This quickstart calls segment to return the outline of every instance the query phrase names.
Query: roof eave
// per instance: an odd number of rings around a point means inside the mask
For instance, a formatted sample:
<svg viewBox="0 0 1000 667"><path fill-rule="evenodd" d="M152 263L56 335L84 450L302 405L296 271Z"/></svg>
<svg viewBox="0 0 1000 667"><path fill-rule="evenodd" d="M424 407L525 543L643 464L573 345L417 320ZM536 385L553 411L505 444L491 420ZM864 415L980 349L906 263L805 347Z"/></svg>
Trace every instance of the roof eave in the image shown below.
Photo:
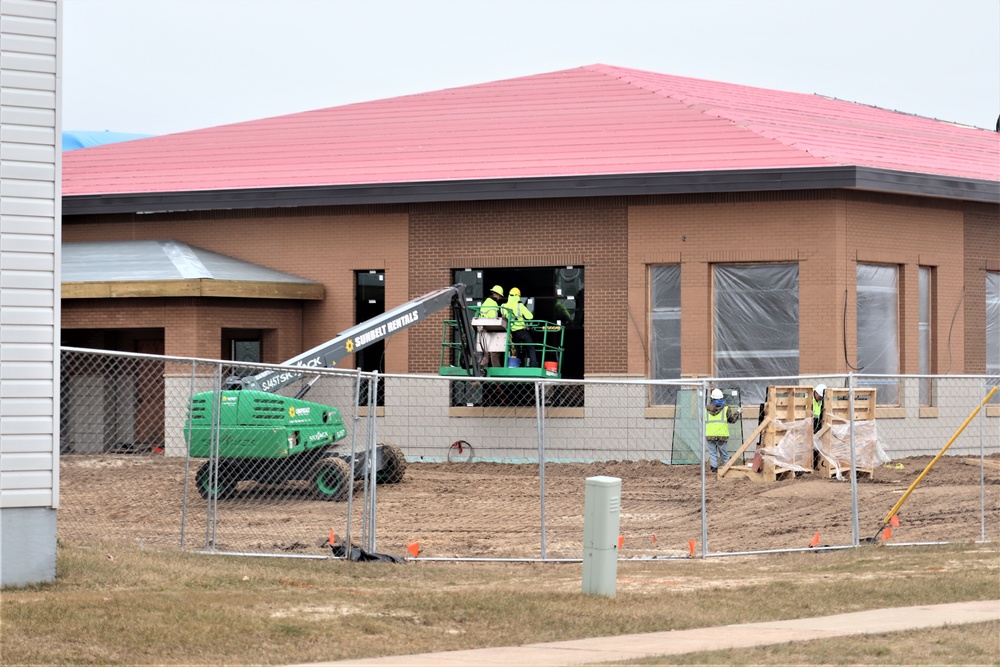
<svg viewBox="0 0 1000 667"><path fill-rule="evenodd" d="M304 283L195 279L181 280L140 280L73 282L64 282L61 286L61 297L65 299L194 297L217 297L267 299L323 300L325 288L320 283Z"/></svg>
<svg viewBox="0 0 1000 667"><path fill-rule="evenodd" d="M435 202L677 194L690 194L829 189L852 189L1000 204L1000 182L854 166L628 174L560 176L511 179L454 180L403 183L286 187L224 190L62 196L63 216L118 213L152 213L232 209L282 208L316 206L428 203Z"/></svg>

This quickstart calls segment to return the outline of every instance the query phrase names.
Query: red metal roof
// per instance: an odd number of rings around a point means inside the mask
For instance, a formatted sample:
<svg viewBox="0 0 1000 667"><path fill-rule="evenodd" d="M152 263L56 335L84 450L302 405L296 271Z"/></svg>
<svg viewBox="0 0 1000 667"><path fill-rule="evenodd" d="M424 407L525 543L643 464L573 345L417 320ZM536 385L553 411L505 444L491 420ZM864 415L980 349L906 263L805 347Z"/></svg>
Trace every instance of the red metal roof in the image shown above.
<svg viewBox="0 0 1000 667"><path fill-rule="evenodd" d="M1000 180L1000 134L815 95L791 93L594 64L575 69L318 110L73 151L63 155L63 196L468 180L838 166L856 166L971 179Z"/></svg>

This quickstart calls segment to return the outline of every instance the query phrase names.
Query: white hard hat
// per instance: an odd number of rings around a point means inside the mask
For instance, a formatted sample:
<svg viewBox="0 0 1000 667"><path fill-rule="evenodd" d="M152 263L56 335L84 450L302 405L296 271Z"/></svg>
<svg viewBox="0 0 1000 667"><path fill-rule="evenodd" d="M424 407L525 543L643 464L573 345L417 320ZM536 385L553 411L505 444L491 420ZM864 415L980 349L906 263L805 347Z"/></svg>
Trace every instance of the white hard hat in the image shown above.
<svg viewBox="0 0 1000 667"><path fill-rule="evenodd" d="M819 383L814 389L815 393L816 393L822 396L827 388L825 384Z"/></svg>
<svg viewBox="0 0 1000 667"><path fill-rule="evenodd" d="M724 395L721 389L714 389L711 393L711 399L716 400L724 399Z"/></svg>

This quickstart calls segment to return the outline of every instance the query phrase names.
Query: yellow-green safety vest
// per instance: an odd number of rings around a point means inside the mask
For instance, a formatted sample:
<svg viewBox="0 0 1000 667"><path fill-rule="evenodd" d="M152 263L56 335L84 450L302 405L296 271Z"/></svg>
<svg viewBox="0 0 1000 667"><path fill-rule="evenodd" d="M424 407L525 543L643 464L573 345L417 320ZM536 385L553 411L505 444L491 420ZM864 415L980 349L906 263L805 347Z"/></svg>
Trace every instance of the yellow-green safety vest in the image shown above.
<svg viewBox="0 0 1000 667"><path fill-rule="evenodd" d="M822 412L822 401L816 401L814 397L813 402L813 415L817 418L821 416Z"/></svg>
<svg viewBox="0 0 1000 667"><path fill-rule="evenodd" d="M518 301L511 301L510 298L503 308L509 312L510 326L511 331L517 331L525 328L524 320L529 319L533 319L533 314L523 304Z"/></svg>
<svg viewBox="0 0 1000 667"><path fill-rule="evenodd" d="M479 310L478 317L487 318L497 318L499 305L492 297L488 297L482 304Z"/></svg>
<svg viewBox="0 0 1000 667"><path fill-rule="evenodd" d="M720 412L714 415L710 412L706 410L706 428L705 433L706 437L718 437L729 438L728 415L728 406L724 406Z"/></svg>

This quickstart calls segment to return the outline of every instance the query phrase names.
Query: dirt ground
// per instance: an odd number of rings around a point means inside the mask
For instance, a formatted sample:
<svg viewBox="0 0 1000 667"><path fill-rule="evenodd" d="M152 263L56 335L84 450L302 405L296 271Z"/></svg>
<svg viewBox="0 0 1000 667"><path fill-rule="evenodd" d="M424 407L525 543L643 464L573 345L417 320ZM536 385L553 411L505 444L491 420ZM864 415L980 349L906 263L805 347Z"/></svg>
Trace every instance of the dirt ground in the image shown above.
<svg viewBox="0 0 1000 667"><path fill-rule="evenodd" d="M536 558L543 555L542 506L544 502L544 555L550 559L582 557L585 478L601 475L622 479L620 525L622 557L675 557L688 555L692 539L697 556L703 548L701 468L650 462L617 462L586 464L547 464L544 468L545 494L540 497L540 466L467 462L459 463L411 463L401 484L377 486L376 543L378 551L406 557L408 545L418 544L421 557ZM201 549L212 543L221 551L315 555L330 554L317 544L326 541L331 530L342 537L347 529L348 503L312 500L303 481L272 486L243 482L234 498L217 501L217 522L208 521L214 508L194 491L194 470L204 461L192 460L185 476L185 461L156 455L105 454L61 456L58 525L60 541L79 544L121 540L161 548ZM760 483L747 479L706 477L704 509L707 517L707 549L709 553L807 548L819 533L817 547L852 544L851 481L804 476L771 483ZM987 540L1000 539L1000 468L985 467L985 485L980 485L981 468L960 457L943 457L920 482L899 511L900 526L893 528L889 543L981 540L984 515ZM857 483L859 506L858 534L863 538L874 535L888 512L931 460L931 456L897 460ZM351 540L362 544L366 505L363 485L358 482L352 504Z"/></svg>

